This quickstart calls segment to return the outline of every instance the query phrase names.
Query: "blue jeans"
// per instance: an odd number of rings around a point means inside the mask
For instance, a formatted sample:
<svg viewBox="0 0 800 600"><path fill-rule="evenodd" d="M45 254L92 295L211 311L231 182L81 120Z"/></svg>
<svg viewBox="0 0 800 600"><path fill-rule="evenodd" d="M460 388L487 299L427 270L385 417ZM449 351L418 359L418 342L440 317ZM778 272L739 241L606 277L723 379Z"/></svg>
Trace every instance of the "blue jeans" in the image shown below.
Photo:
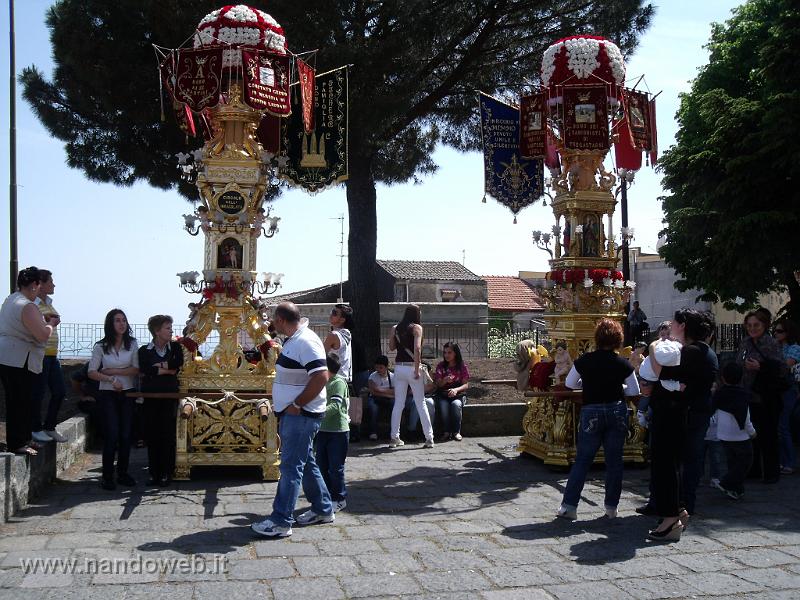
<svg viewBox="0 0 800 600"><path fill-rule="evenodd" d="M602 444L604 451L606 472L605 483L605 507L616 508L619 502L622 487L623 465L623 448L629 427L628 410L625 402L619 401L611 404L587 404L581 409L577 443L577 456L570 472L563 499L562 504L570 508L577 508L586 477L598 450Z"/></svg>
<svg viewBox="0 0 800 600"><path fill-rule="evenodd" d="M280 475L270 520L278 526L289 527L294 521L293 514L300 491L301 486L315 513L329 516L333 511L330 495L313 453L313 442L321 424L322 419L284 413L280 418L279 433L281 440L281 453Z"/></svg>
<svg viewBox="0 0 800 600"><path fill-rule="evenodd" d="M437 396L437 406L440 416L443 432L453 434L460 433L462 421L463 407L466 403L466 395L461 395L452 398Z"/></svg>
<svg viewBox="0 0 800 600"><path fill-rule="evenodd" d="M780 465L786 467L794 469L796 462L796 453L792 439L791 426L791 418L798 400L798 389L796 385L792 385L783 395L783 404L779 424L780 448Z"/></svg>
<svg viewBox="0 0 800 600"><path fill-rule="evenodd" d="M406 397L405 408L408 412L407 430L411 433L417 432L416 431L420 421L420 417L412 395L410 394ZM430 421L433 424L435 417L435 411L433 398L425 397L425 402Z"/></svg>
<svg viewBox="0 0 800 600"><path fill-rule="evenodd" d="M41 373L33 376L34 381L31 399L32 413L32 431L37 432L42 430L49 431L55 430L57 423L58 413L66 393L65 385L59 360L56 356L45 356ZM45 420L42 423L42 404L47 388L51 392Z"/></svg>
<svg viewBox="0 0 800 600"><path fill-rule="evenodd" d="M368 435L377 434L377 424L379 411L379 407L383 406L391 409L394 404L394 398L389 398L380 396L376 397L370 394L368 397L366 409L368 429Z"/></svg>
<svg viewBox="0 0 800 600"><path fill-rule="evenodd" d="M319 431L316 436L315 443L317 464L333 501L340 501L345 499L347 495L345 479L345 464L349 443L349 432L335 432Z"/></svg>
<svg viewBox="0 0 800 600"><path fill-rule="evenodd" d="M124 390L120 392L103 390L99 394L97 402L103 425L103 431L104 441L102 463L102 475L105 480L112 482L115 470L114 463L115 455L117 458L116 472L117 476L128 474L131 440L131 435L135 398L126 397Z"/></svg>
<svg viewBox="0 0 800 600"><path fill-rule="evenodd" d="M721 479L727 470L725 450L722 441L705 440L705 453L708 457L709 463L709 479Z"/></svg>

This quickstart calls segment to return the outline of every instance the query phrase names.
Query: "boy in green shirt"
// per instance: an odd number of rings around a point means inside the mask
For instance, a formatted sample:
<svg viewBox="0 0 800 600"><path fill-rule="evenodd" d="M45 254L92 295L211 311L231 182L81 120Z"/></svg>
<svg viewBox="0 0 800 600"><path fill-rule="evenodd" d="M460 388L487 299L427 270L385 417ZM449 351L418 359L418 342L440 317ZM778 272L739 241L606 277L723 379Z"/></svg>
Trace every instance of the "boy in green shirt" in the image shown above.
<svg viewBox="0 0 800 600"><path fill-rule="evenodd" d="M323 478L329 490L334 507L334 513L346 508L345 462L349 444L349 389L346 380L338 374L340 367L340 360L338 354L332 352L327 354L327 366L329 373L329 379L326 388L327 405L325 414L315 440L316 459Z"/></svg>

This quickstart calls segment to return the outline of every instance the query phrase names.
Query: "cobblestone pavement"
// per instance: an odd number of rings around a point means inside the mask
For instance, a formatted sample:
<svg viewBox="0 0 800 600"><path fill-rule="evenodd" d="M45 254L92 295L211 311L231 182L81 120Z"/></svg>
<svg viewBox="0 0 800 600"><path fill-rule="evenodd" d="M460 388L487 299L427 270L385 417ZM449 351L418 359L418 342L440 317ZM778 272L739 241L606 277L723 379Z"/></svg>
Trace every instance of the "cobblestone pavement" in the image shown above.
<svg viewBox="0 0 800 600"><path fill-rule="evenodd" d="M38 503L0 528L0 598L115 598L245 599L432 598L482 598L491 600L721 597L725 598L800 598L800 474L772 486L750 482L745 498L735 503L709 487L701 488L698 505L701 509L678 544L646 542L645 535L654 520L633 513L646 491L646 470L627 468L619 519L602 518L602 468L591 472L575 523L552 519L567 477L515 452L516 437L471 439L438 445L429 451L414 443L395 450L370 444L351 445L348 509L338 514L335 524L295 528L292 538L277 540L256 538L248 524L268 513L276 483L253 482L246 474L216 470L165 490L148 490L141 484L132 491L103 492L96 484L100 456L88 454L83 464L59 481ZM74 559L74 572L23 573L23 559ZM134 451L134 471L143 483L145 451ZM307 506L301 496L298 511Z"/></svg>

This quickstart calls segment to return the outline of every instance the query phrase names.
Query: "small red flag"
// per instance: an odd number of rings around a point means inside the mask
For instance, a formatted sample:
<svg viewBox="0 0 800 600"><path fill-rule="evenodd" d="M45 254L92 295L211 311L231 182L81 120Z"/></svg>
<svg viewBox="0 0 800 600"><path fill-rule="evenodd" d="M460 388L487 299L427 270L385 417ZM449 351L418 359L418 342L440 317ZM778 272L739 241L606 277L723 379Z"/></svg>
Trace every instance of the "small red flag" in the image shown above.
<svg viewBox="0 0 800 600"><path fill-rule="evenodd" d="M301 59L297 58L296 60L302 105L302 114L305 133L310 134L314 132L315 126L315 112L314 108L315 90L315 75L314 68Z"/></svg>

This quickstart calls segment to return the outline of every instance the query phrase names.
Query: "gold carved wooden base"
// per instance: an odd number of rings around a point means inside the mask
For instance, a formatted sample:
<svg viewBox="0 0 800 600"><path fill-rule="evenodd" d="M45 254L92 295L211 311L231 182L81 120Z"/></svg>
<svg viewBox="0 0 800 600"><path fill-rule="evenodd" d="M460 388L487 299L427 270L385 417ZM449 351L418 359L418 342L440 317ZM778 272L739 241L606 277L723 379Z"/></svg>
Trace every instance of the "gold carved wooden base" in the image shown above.
<svg viewBox="0 0 800 600"><path fill-rule="evenodd" d="M523 420L524 433L519 442L518 451L526 453L541 459L546 465L569 466L574 462L577 452L577 430L580 420L580 394L574 394L575 398L569 398L570 392L526 392L528 409ZM623 451L623 461L631 463L644 463L647 459L647 448L645 442L645 430L640 427L635 417L635 405L628 401L631 416L628 434ZM602 447L595 458L595 463L604 463Z"/></svg>
<svg viewBox="0 0 800 600"><path fill-rule="evenodd" d="M189 395L181 401L181 413L176 426L177 441L175 479L185 480L190 478L192 466L256 466L260 468L264 480L279 480L280 441L277 431L277 418L272 411L268 398L242 399L229 392L225 392L220 399L204 399Z"/></svg>

